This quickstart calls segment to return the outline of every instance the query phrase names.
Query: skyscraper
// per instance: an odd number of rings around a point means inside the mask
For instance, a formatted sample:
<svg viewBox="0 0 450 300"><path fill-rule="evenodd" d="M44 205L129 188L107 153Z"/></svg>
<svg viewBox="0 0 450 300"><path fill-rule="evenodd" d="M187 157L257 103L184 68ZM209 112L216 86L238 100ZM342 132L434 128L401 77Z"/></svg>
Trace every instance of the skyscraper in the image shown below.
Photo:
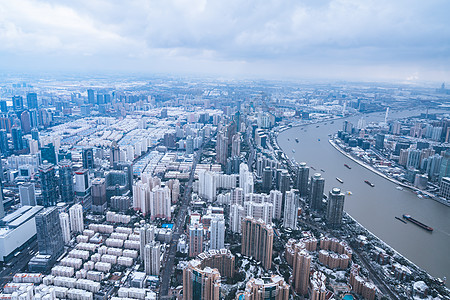
<svg viewBox="0 0 450 300"><path fill-rule="evenodd" d="M144 246L144 262L145 272L148 276L149 275L159 276L160 270L160 255L161 257L160 250L160 243L156 241L152 241Z"/></svg>
<svg viewBox="0 0 450 300"><path fill-rule="evenodd" d="M256 278L252 278L247 282L246 287L244 292L238 295L237 299L265 300L267 299L274 300L289 300L289 292L290 286L284 280L282 276L277 275L273 275L270 277Z"/></svg>
<svg viewBox="0 0 450 300"><path fill-rule="evenodd" d="M88 100L88 104L95 104L95 100L94 91L95 90L89 89L87 91Z"/></svg>
<svg viewBox="0 0 450 300"><path fill-rule="evenodd" d="M20 127L18 126L14 126L11 128L11 132L12 138L14 151L21 151L23 148L24 150L24 144L22 135L22 131Z"/></svg>
<svg viewBox="0 0 450 300"><path fill-rule="evenodd" d="M286 170L282 170L279 179L279 189L283 195L283 201L285 198L285 193L290 189L290 185L289 172Z"/></svg>
<svg viewBox="0 0 450 300"><path fill-rule="evenodd" d="M20 116L21 126L24 133L27 134L31 132L31 120L29 111L26 110L22 112Z"/></svg>
<svg viewBox="0 0 450 300"><path fill-rule="evenodd" d="M5 129L1 129L0 132L0 151L3 156L6 157L9 155L9 149L8 142L7 133Z"/></svg>
<svg viewBox="0 0 450 300"><path fill-rule="evenodd" d="M285 200L284 215L283 222L283 226L287 228L296 229L297 227L298 204L298 190L292 189L290 191L286 191Z"/></svg>
<svg viewBox="0 0 450 300"><path fill-rule="evenodd" d="M203 252L203 226L200 224L194 224L189 226L189 257L194 257L198 255L199 253Z"/></svg>
<svg viewBox="0 0 450 300"><path fill-rule="evenodd" d="M106 188L106 182L105 178L95 178L92 182L91 190L92 198L92 211L101 213L105 211L107 207Z"/></svg>
<svg viewBox="0 0 450 300"><path fill-rule="evenodd" d="M183 270L183 300L220 300L220 284L221 278L220 274L218 270L207 267L201 270L201 261L195 259L188 262L187 266Z"/></svg>
<svg viewBox="0 0 450 300"><path fill-rule="evenodd" d="M13 96L12 98L13 110L16 112L22 111L24 108L23 101L23 97L21 96Z"/></svg>
<svg viewBox="0 0 450 300"><path fill-rule="evenodd" d="M93 149L89 147L88 148L84 148L82 151L82 156L83 168L88 169L94 168L94 160Z"/></svg>
<svg viewBox="0 0 450 300"><path fill-rule="evenodd" d="M38 109L38 105L37 94L35 93L28 93L27 96L27 105L28 109Z"/></svg>
<svg viewBox="0 0 450 300"><path fill-rule="evenodd" d="M225 222L223 218L216 217L211 220L210 231L210 250L213 249L219 250L223 248L224 248L225 226Z"/></svg>
<svg viewBox="0 0 450 300"><path fill-rule="evenodd" d="M323 198L324 186L325 180L322 178L320 173L315 173L311 178L310 187L309 200L310 208L313 210L321 211L323 208Z"/></svg>
<svg viewBox="0 0 450 300"><path fill-rule="evenodd" d="M66 160L61 160L58 164L59 168L60 190L61 198L62 202L69 203L73 202L74 197L73 180L72 162L70 160L64 159Z"/></svg>
<svg viewBox="0 0 450 300"><path fill-rule="evenodd" d="M170 190L167 186L163 187L157 186L150 192L150 207L151 219L159 218L163 218L171 221L171 203Z"/></svg>
<svg viewBox="0 0 450 300"><path fill-rule="evenodd" d="M345 196L344 195L339 188L334 188L330 191L327 203L326 220L327 225L331 227L337 227L341 226L342 222L344 204L344 200Z"/></svg>
<svg viewBox="0 0 450 300"><path fill-rule="evenodd" d="M53 143L50 143L42 147L41 148L41 153L42 161L46 161L49 163L56 165L57 162L56 157L55 147L54 147Z"/></svg>
<svg viewBox="0 0 450 300"><path fill-rule="evenodd" d="M65 244L67 244L69 243L71 239L70 228L69 216L67 213L63 212L62 211L59 215L61 228L62 232L63 240Z"/></svg>
<svg viewBox="0 0 450 300"><path fill-rule="evenodd" d="M306 197L308 193L308 186L309 172L309 168L306 164L305 162L301 162L298 166L296 172L295 188L298 189L300 198L301 197Z"/></svg>
<svg viewBox="0 0 450 300"><path fill-rule="evenodd" d="M194 148L194 140L192 136L190 135L188 135L186 139L186 154L193 154Z"/></svg>
<svg viewBox="0 0 450 300"><path fill-rule="evenodd" d="M58 185L57 178L55 174L55 169L53 164L42 164L39 168L39 173L42 195L42 203L39 203L46 207L53 206L57 203L59 198L58 189Z"/></svg>
<svg viewBox="0 0 450 300"><path fill-rule="evenodd" d="M232 145L231 156L238 156L240 155L241 143L241 137L240 133L236 133L232 138Z"/></svg>
<svg viewBox="0 0 450 300"><path fill-rule="evenodd" d="M115 140L111 143L110 152L110 166L113 167L120 161L120 148Z"/></svg>
<svg viewBox="0 0 450 300"><path fill-rule="evenodd" d="M273 229L271 225L266 224L261 220L255 220L254 218L246 216L242 221L241 228L242 234L241 251L243 255L250 256L257 260L261 261L261 265L267 270L271 268L272 259L273 239Z"/></svg>
<svg viewBox="0 0 450 300"><path fill-rule="evenodd" d="M59 218L59 213L56 207L49 207L46 208L35 216L37 236L38 246L40 254L45 255L50 255L54 259L61 255L64 249L64 244L62 231Z"/></svg>
<svg viewBox="0 0 450 300"><path fill-rule="evenodd" d="M226 133L222 131L221 131L217 133L216 150L216 161L220 164L224 166L226 165L226 163L228 155L228 139Z"/></svg>
<svg viewBox="0 0 450 300"><path fill-rule="evenodd" d="M384 143L385 135L380 133L378 133L378 135L377 133L375 137L376 139L375 144L375 148L379 150L385 149L384 148Z"/></svg>
<svg viewBox="0 0 450 300"><path fill-rule="evenodd" d="M80 204L74 204L69 210L70 223L71 231L73 232L82 233L84 229L83 208Z"/></svg>
<svg viewBox="0 0 450 300"><path fill-rule="evenodd" d="M19 186L19 196L21 205L24 206L28 205L31 206L35 206L36 204L35 187L34 183L30 183L28 182L29 183L24 183L20 185Z"/></svg>
<svg viewBox="0 0 450 300"><path fill-rule="evenodd" d="M272 184L272 171L270 167L266 166L263 171L262 180L262 190L267 193L271 190Z"/></svg>
<svg viewBox="0 0 450 300"><path fill-rule="evenodd" d="M310 272L311 261L311 257L307 251L303 249L296 249L293 259L292 283L292 285L296 293L302 295L306 295L308 292Z"/></svg>
<svg viewBox="0 0 450 300"><path fill-rule="evenodd" d="M76 171L75 172L75 183L74 187L75 197L75 201L81 203L85 209L91 209L92 203L91 187L91 183L89 177L88 170L84 169L80 169Z"/></svg>
<svg viewBox="0 0 450 300"><path fill-rule="evenodd" d="M139 230L140 246L140 250L141 260L144 261L145 257L145 246L150 243L154 241L155 237L155 232L156 226L145 223Z"/></svg>

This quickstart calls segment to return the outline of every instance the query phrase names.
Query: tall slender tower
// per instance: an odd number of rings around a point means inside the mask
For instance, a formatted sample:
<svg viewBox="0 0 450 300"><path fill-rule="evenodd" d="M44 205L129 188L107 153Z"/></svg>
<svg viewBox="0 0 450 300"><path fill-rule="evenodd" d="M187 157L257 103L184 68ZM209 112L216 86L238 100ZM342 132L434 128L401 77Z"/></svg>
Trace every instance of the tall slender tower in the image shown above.
<svg viewBox="0 0 450 300"><path fill-rule="evenodd" d="M84 226L83 211L83 207L79 204L74 204L69 210L70 224L72 232L76 232L80 233L83 232Z"/></svg>
<svg viewBox="0 0 450 300"><path fill-rule="evenodd" d="M298 190L292 189L291 190L286 192L284 213L283 226L287 228L296 229L297 225L298 205Z"/></svg>
<svg viewBox="0 0 450 300"><path fill-rule="evenodd" d="M59 197L58 190L58 183L55 174L54 164L44 164L39 167L39 173L42 195L42 205L46 207L52 206L56 205Z"/></svg>
<svg viewBox="0 0 450 300"><path fill-rule="evenodd" d="M300 198L301 197L306 197L308 194L308 186L309 172L309 168L306 164L305 162L301 162L298 166L297 168L295 184L295 188L298 189Z"/></svg>
<svg viewBox="0 0 450 300"><path fill-rule="evenodd" d="M62 233L63 239L65 244L67 244L69 243L71 239L70 228L69 216L67 213L63 212L62 211L59 216Z"/></svg>
<svg viewBox="0 0 450 300"><path fill-rule="evenodd" d="M73 186L74 186L73 177L72 164L70 160L65 159L63 160L62 160L58 163L59 169L60 186L60 190L61 198L62 202L69 203L73 202L74 197L74 193Z"/></svg>
<svg viewBox="0 0 450 300"><path fill-rule="evenodd" d="M243 255L251 256L257 260L261 261L262 266L267 270L271 268L272 259L273 237L273 230L272 226L265 223L261 220L256 220L252 217L247 217L243 219L241 227L242 233L241 251Z"/></svg>
<svg viewBox="0 0 450 300"><path fill-rule="evenodd" d="M219 250L224 248L225 225L224 219L222 218L216 217L211 221L210 230L210 250L213 249Z"/></svg>
<svg viewBox="0 0 450 300"><path fill-rule="evenodd" d="M327 225L331 227L337 227L341 226L342 222L344 204L344 200L345 196L344 195L339 188L334 188L330 191L327 204L326 221Z"/></svg>
<svg viewBox="0 0 450 300"><path fill-rule="evenodd" d="M312 210L321 211L323 208L323 202L324 182L325 182L324 178L322 178L320 173L315 173L313 177L311 177L310 189L309 198L310 207Z"/></svg>

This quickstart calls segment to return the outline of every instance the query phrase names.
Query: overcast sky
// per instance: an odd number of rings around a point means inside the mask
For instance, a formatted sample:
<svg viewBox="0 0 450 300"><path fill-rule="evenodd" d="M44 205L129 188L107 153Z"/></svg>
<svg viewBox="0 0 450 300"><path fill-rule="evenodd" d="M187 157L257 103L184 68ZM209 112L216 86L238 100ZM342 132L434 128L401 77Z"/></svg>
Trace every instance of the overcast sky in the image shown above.
<svg viewBox="0 0 450 300"><path fill-rule="evenodd" d="M0 0L0 66L3 70L20 71L68 71L104 73L114 71L149 73L202 74L221 75L234 77L247 76L270 78L390 80L403 81L450 81L450 1L444 0L311 0L307 1L259 0L79 0L30 1L24 0Z"/></svg>

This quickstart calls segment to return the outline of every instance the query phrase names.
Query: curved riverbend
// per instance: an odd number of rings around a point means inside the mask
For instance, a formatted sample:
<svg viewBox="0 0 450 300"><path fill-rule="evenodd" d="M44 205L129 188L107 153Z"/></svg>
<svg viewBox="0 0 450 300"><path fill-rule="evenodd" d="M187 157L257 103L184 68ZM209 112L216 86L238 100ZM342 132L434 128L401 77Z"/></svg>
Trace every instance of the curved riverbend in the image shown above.
<svg viewBox="0 0 450 300"><path fill-rule="evenodd" d="M353 195L346 195L344 209L348 213L362 225L408 259L434 276L450 278L450 260L447 253L450 248L450 208L434 200L425 198L418 198L412 191L405 189L401 191L396 188L396 184L376 174L343 155L328 142L328 135L333 134L342 127L343 120L335 120L334 125L328 121L326 126L322 123L296 127L283 131L278 135L277 142L286 155L290 158L294 158L297 162L304 161L310 166L314 167L317 171L323 169L322 175L325 179L325 193L336 186L345 191L351 191ZM394 216L408 214L434 228L433 234L419 228L413 224L405 224L396 220ZM391 118L399 118L421 113L420 111L392 112ZM375 113L365 116L366 121L382 121L385 113ZM360 116L347 118L351 122L356 124ZM367 185L364 180L374 183L374 188ZM337 176L345 182L341 184L336 181ZM344 164L348 164L352 169L345 168ZM295 138L299 138L299 143L295 143Z"/></svg>

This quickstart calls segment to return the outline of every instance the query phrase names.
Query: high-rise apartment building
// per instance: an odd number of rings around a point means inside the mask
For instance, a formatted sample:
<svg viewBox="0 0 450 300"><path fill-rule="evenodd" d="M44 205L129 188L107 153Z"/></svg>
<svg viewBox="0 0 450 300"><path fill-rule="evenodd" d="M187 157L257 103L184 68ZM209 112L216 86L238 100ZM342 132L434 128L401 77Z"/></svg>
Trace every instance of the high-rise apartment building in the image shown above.
<svg viewBox="0 0 450 300"><path fill-rule="evenodd" d="M195 259L188 262L187 266L183 270L183 300L220 300L220 295L221 277L218 270L207 267L201 269L201 261Z"/></svg>
<svg viewBox="0 0 450 300"><path fill-rule="evenodd" d="M221 131L217 133L216 148L216 161L220 164L224 166L225 166L227 161L228 155L228 138L226 133L222 131Z"/></svg>
<svg viewBox="0 0 450 300"><path fill-rule="evenodd" d="M70 160L64 159L65 160L61 160L58 164L59 170L59 175L60 183L59 188L60 186L61 201L66 203L70 203L73 202L74 196L74 188L73 190L74 183L73 178L72 163Z"/></svg>
<svg viewBox="0 0 450 300"><path fill-rule="evenodd" d="M273 218L279 220L281 219L282 213L282 194L280 191L276 190L271 190L269 195L270 199L270 201L273 205Z"/></svg>
<svg viewBox="0 0 450 300"><path fill-rule="evenodd" d="M12 99L13 109L15 112L22 111L24 108L23 97L21 96L13 96Z"/></svg>
<svg viewBox="0 0 450 300"><path fill-rule="evenodd" d="M290 286L284 280L281 276L277 275L273 275L270 277L256 278L252 278L247 282L246 287L244 292L239 294L236 299L261 300L289 300L289 292Z"/></svg>
<svg viewBox="0 0 450 300"><path fill-rule="evenodd" d="M286 228L290 228L295 230L297 227L298 205L299 199L298 190L292 189L290 191L286 191L284 212L283 225Z"/></svg>
<svg viewBox="0 0 450 300"><path fill-rule="evenodd" d="M327 202L326 221L327 225L331 227L337 227L341 226L342 222L344 205L344 200L345 196L339 188L333 188L329 193L328 201Z"/></svg>
<svg viewBox="0 0 450 300"><path fill-rule="evenodd" d="M240 164L239 173L239 187L243 189L243 195L245 196L246 194L253 193L254 190L254 186L253 173L249 171L249 167L246 163L242 163Z"/></svg>
<svg viewBox="0 0 450 300"><path fill-rule="evenodd" d="M241 141L241 137L240 133L236 133L232 138L232 144L231 157L238 156L240 156Z"/></svg>
<svg viewBox="0 0 450 300"><path fill-rule="evenodd" d="M211 220L210 229L210 249L214 249L218 250L224 248L225 228L225 223L224 219L219 217L216 217Z"/></svg>
<svg viewBox="0 0 450 300"><path fill-rule="evenodd" d="M40 254L45 255L50 255L54 259L61 255L64 249L64 244L62 230L60 224L59 213L57 207L49 207L46 208L35 216L37 236L38 246Z"/></svg>
<svg viewBox="0 0 450 300"><path fill-rule="evenodd" d="M70 223L71 231L73 232L82 233L84 229L83 208L80 204L74 204L69 210Z"/></svg>
<svg viewBox="0 0 450 300"><path fill-rule="evenodd" d="M144 250L144 264L145 272L148 276L149 275L159 276L160 270L160 257L161 255L160 250L161 246L159 242L155 241L153 241L145 245Z"/></svg>
<svg viewBox="0 0 450 300"><path fill-rule="evenodd" d="M69 216L67 213L63 212L62 211L59 215L61 229L64 243L67 244L70 242L71 238L70 225Z"/></svg>
<svg viewBox="0 0 450 300"><path fill-rule="evenodd" d="M309 201L310 207L312 210L321 211L323 208L323 201L324 185L325 181L324 178L322 178L320 173L315 173L311 179L310 186Z"/></svg>
<svg viewBox="0 0 450 300"><path fill-rule="evenodd" d="M154 225L146 224L139 229L140 247L140 251L141 259L144 260L145 252L145 246L150 243L154 241L155 237L155 229L156 227Z"/></svg>
<svg viewBox="0 0 450 300"><path fill-rule="evenodd" d="M37 94L35 93L27 93L27 105L28 109L38 109L38 105Z"/></svg>
<svg viewBox="0 0 450 300"><path fill-rule="evenodd" d="M273 237L273 230L272 226L265 223L261 220L257 220L251 217L246 216L242 221L241 228L242 234L241 251L243 255L250 256L257 260L261 261L261 265L267 270L271 268L272 259Z"/></svg>
<svg viewBox="0 0 450 300"><path fill-rule="evenodd" d="M111 143L110 152L110 166L113 167L118 163L120 162L120 148L115 140Z"/></svg>
<svg viewBox="0 0 450 300"><path fill-rule="evenodd" d="M189 226L189 257L194 257L198 255L199 253L203 252L203 225L201 224L193 224Z"/></svg>
<svg viewBox="0 0 450 300"><path fill-rule="evenodd" d="M53 164L50 164L42 164L39 168L39 173L42 195L42 203L41 203L44 207L55 206L59 198L58 187L58 183L57 178L55 174L55 169Z"/></svg>
<svg viewBox="0 0 450 300"><path fill-rule="evenodd" d="M271 190L272 184L272 171L270 167L268 166L266 166L263 171L262 178L262 188L263 192L267 193Z"/></svg>

